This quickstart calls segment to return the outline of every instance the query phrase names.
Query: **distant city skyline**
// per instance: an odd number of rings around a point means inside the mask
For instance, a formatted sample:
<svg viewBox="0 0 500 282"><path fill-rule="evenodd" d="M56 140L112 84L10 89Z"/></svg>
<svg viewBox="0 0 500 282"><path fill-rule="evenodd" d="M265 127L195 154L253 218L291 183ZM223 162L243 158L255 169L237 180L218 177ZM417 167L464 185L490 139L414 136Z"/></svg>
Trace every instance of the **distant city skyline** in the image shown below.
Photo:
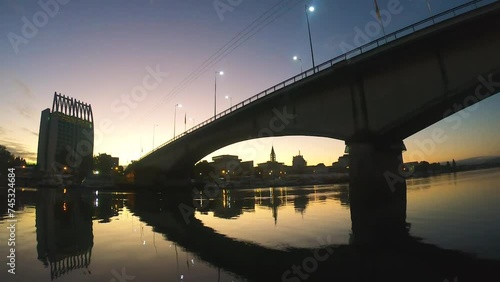
<svg viewBox="0 0 500 282"><path fill-rule="evenodd" d="M214 115L214 71L224 71L224 75L217 78L217 112L221 111L261 91L311 67L311 60L303 1L292 1L282 6L275 6L281 1L263 1L244 1L230 11L215 10L211 2L196 5L189 2L162 3L158 1L142 2L113 2L103 5L97 1L59 3L57 12L50 13L36 2L24 3L9 1L0 1L0 34L4 34L0 42L0 88L3 100L0 113L0 143L15 155L35 163L41 112L50 107L54 91L92 104L96 128L94 154L105 153L119 157L124 166L152 150L153 143L158 146L172 138L175 121L177 135ZM440 162L482 156L500 156L498 121L500 117L500 96L496 95L481 102L474 107L459 112L404 140L407 150L403 155L405 162L418 161ZM373 18L373 0L362 3L323 1L305 1L318 7L310 18L316 65L341 54L345 46L359 46L359 33ZM244 161L264 162L268 160L270 148L274 146L278 161L290 165L293 157L300 151L311 166L320 163L329 165L344 154L345 145L344 141L315 137L294 136L260 139L234 144L211 153L203 159L210 160L212 156L226 154L237 155ZM221 53L220 60L192 73L222 46L262 14L273 9L283 14L246 41L238 41L233 53ZM388 33L430 16L425 1L398 1L401 12L392 15L384 31ZM433 13L438 13L469 1L433 1ZM47 22L29 30L37 22L36 13L47 13ZM391 0L378 2L381 10L386 10ZM147 89L146 93L137 92L140 87ZM293 56L299 56L301 62L293 61ZM184 80L198 76L196 80ZM377 39L381 34L369 39Z"/></svg>

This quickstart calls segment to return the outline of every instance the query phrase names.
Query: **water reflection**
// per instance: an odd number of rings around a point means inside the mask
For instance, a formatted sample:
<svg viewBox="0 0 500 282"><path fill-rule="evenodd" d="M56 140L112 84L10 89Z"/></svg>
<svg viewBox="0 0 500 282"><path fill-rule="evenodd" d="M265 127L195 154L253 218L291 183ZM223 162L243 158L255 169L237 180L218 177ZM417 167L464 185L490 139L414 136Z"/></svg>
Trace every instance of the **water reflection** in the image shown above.
<svg viewBox="0 0 500 282"><path fill-rule="evenodd" d="M47 190L41 190L37 192L36 217L36 231L38 259L42 262L44 266L50 268L50 276L52 280L77 269L83 269L85 274L91 274L90 266L92 253L93 241L92 216L93 212L89 193L71 192L58 193L54 188Z"/></svg>
<svg viewBox="0 0 500 282"><path fill-rule="evenodd" d="M288 248L284 250L271 249L254 242L241 241L222 234L207 226L193 214L187 218L180 213L178 208L182 201L167 204L157 198L180 199L178 192L164 191L159 195L144 193L137 194L135 205L129 207L141 220L152 226L170 240L215 266L237 274L252 281L330 281L388 281L403 278L404 281L442 281L459 276L462 281L476 281L481 278L485 278L496 272L495 268L500 267L500 262L491 260L478 259L473 256L458 251L446 250L430 244L423 243L420 239L409 235L409 224L405 224L403 232L385 233L390 239L364 244L360 244L354 239L348 244L337 245L332 243L329 237L319 238L322 244L316 248ZM204 213L211 211L215 217L234 218L242 214L243 201L248 210L255 209L255 205L268 207L276 223L278 221L278 209L286 203L292 204L297 212L304 212L310 203L315 201L314 189L294 189L286 190L272 188L246 191L222 191L222 196L213 200L203 209ZM339 201L347 201L345 187L336 187L324 190L326 198L333 198ZM325 261L312 263L305 260L315 253L328 254L324 252L328 250L329 258ZM387 231L401 230L400 225ZM351 233L351 238L356 238L355 234Z"/></svg>
<svg viewBox="0 0 500 282"><path fill-rule="evenodd" d="M220 189L220 194L216 197L210 199L204 198L195 198L193 207L198 207L201 212L205 214L212 212L215 217L227 219L236 219L245 212L255 212L256 206L268 208L272 213L275 223L278 223L279 208L292 205L297 213L303 214L306 210L310 202L320 203L330 199L337 201L343 206L349 206L348 185L336 185L334 186L324 186L320 188L317 186L296 188L284 187L278 188L274 187L270 188L248 189L237 190L229 189ZM322 189L319 194L318 189ZM161 196L166 198L166 195Z"/></svg>
<svg viewBox="0 0 500 282"><path fill-rule="evenodd" d="M344 185L291 188L284 187L242 190L222 190L214 197L193 201L192 189L154 189L128 193L75 190L50 189L18 194L20 208L36 206L36 242L33 259L46 268L40 275L52 280L65 281L109 281L112 277L109 271L115 269L119 272L123 266L136 267L130 274L137 277L136 281L262 281L446 281L458 277L458 281L481 281L494 276L500 266L500 261L480 258L460 251L450 250L427 243L425 238L416 238L406 220L403 232L390 232L395 229L379 230L387 238L378 238L367 244L358 240L360 234L370 237L371 233L363 234L364 228L354 230L350 214L358 212L349 197L349 187ZM470 193L455 190L456 185L468 185L479 178L472 174L464 174L459 178L443 176L438 179L409 180L408 194L422 194L412 202L428 203L434 198L422 198L423 193L429 197L429 191L444 198L463 196L468 200ZM446 215L446 210L434 204L436 214L428 215L421 209L418 214L426 222L432 222L433 216ZM476 225L463 221L470 226L485 225L487 218L474 217ZM183 212L178 208L182 205L201 207L192 212ZM417 221L413 214L413 227L422 228L422 223ZM487 226L483 229L498 234L498 228ZM440 225L428 224L428 229L440 229ZM473 205L480 211L486 211L477 202ZM375 211L365 207L361 212L368 213ZM72 276L76 272L86 275ZM498 183L489 178L488 183ZM285 246L275 246L279 241ZM25 250L23 257L30 257ZM488 187L490 193L497 190ZM447 221L435 221L447 225ZM362 221L359 225L371 224ZM415 211L414 203L410 208Z"/></svg>

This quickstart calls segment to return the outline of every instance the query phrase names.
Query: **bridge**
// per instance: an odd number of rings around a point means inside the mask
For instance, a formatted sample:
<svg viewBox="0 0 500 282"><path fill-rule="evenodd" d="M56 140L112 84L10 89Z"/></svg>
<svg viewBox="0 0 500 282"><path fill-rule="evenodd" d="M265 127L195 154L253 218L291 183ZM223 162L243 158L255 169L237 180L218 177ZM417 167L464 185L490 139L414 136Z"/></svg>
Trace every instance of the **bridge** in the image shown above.
<svg viewBox="0 0 500 282"><path fill-rule="evenodd" d="M178 176L188 179L187 173L199 159L220 148L241 141L264 137L301 135L333 138L345 141L350 155L350 167L351 187L367 187L375 184L381 190L361 188L351 189L352 198L360 197L360 202L364 202L368 196L381 195L399 198L399 211L405 206L406 183L401 179L405 172L402 168L402 151L406 150L402 140L460 110L485 99L500 91L500 39L497 28L500 24L500 1L472 1L399 30L319 65L272 87L226 110L174 138L150 152L128 168L128 172L134 172L136 184L153 185Z"/></svg>
<svg viewBox="0 0 500 282"><path fill-rule="evenodd" d="M498 84L495 79L498 75L500 42L496 32L500 5L498 1L481 6L485 1L473 1L397 31L317 66L272 87L230 108L168 141L138 160L133 167L136 172L147 170L178 173L188 170L203 157L220 148L237 142L261 137L297 135L318 136L345 140L347 145L358 143L372 143L379 140L386 144L396 143L457 111L455 103L465 108L497 92ZM350 148L353 154L355 145Z"/></svg>

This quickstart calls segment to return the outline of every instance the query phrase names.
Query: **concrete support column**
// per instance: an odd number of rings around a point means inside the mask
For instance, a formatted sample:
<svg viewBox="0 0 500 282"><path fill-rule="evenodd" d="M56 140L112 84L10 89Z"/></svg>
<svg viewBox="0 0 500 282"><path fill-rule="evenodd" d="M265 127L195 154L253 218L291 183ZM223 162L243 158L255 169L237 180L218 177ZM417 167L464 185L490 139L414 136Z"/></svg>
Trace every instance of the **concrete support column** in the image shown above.
<svg viewBox="0 0 500 282"><path fill-rule="evenodd" d="M378 241L389 238L394 235L399 236L402 232L406 232L406 194L407 190L402 159L402 152L405 148L403 142L375 142L371 141L363 142L356 141L348 144L350 160L349 172L350 176L349 198L351 211L352 229L354 237L357 242Z"/></svg>

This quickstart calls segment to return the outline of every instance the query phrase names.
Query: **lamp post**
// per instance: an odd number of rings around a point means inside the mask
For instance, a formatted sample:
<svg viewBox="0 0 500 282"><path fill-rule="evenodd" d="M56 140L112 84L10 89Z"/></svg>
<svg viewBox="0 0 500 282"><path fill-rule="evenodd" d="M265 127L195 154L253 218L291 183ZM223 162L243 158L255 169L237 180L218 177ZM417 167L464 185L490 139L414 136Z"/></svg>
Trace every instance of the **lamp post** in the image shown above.
<svg viewBox="0 0 500 282"><path fill-rule="evenodd" d="M154 139L155 131L155 127L159 125L155 124L153 126L153 143L152 147L153 145L152 149L153 147L152 151L154 151L155 147L154 146Z"/></svg>
<svg viewBox="0 0 500 282"><path fill-rule="evenodd" d="M303 74L303 69L301 57L300 59L298 56L294 56L293 59L295 61L299 61L300 63L301 74L302 72Z"/></svg>
<svg viewBox="0 0 500 282"><path fill-rule="evenodd" d="M230 103L230 109L232 106L232 98L229 96L225 96L225 99L229 99Z"/></svg>
<svg viewBox="0 0 500 282"><path fill-rule="evenodd" d="M309 13L307 12L311 12L311 13L315 11L315 8L312 6L305 5L305 10L307 22L308 28L309 37L311 53L313 69L314 73L316 72L315 67L315 63L313 49L311 34L310 28L309 17Z"/></svg>
<svg viewBox="0 0 500 282"><path fill-rule="evenodd" d="M221 75L221 76L225 73L222 71L216 71L215 74L215 84L214 101L214 118L215 120L216 112L216 102L217 98L216 100L217 94L217 75Z"/></svg>
<svg viewBox="0 0 500 282"><path fill-rule="evenodd" d="M173 135L175 139L175 135L176 121L176 110L179 106L179 108L183 106L180 104L176 104L174 110L174 128L173 126L174 133Z"/></svg>

